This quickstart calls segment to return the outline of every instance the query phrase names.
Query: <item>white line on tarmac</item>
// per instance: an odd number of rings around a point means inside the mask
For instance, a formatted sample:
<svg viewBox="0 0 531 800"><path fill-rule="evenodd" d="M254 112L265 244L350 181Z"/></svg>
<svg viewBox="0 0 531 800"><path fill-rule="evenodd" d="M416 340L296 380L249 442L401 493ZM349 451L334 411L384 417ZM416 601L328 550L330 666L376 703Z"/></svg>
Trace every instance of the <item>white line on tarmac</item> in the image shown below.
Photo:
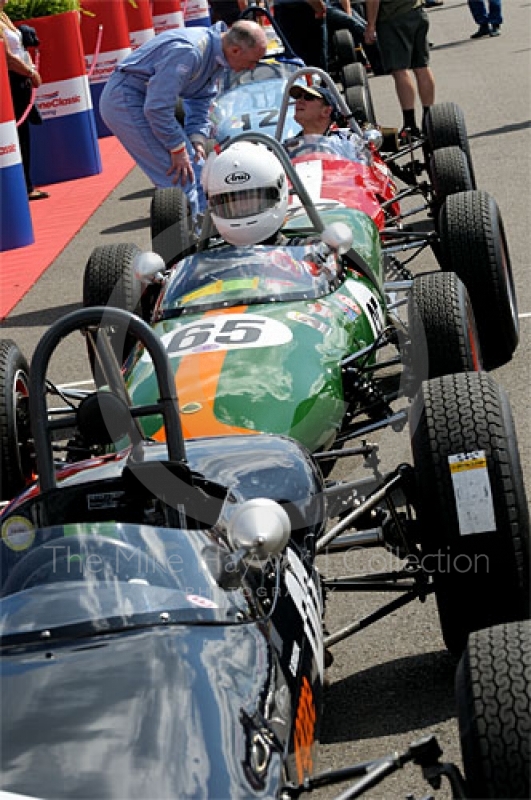
<svg viewBox="0 0 531 800"><path fill-rule="evenodd" d="M522 319L531 317L531 312L525 312L527 313L522 313L517 316L521 319Z"/></svg>

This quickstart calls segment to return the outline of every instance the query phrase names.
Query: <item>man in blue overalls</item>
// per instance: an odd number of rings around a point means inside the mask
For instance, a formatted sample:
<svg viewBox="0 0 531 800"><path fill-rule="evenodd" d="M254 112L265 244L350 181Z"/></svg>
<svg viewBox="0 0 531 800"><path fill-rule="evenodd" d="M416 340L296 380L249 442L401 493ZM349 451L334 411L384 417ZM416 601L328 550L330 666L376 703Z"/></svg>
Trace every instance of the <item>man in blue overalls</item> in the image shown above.
<svg viewBox="0 0 531 800"><path fill-rule="evenodd" d="M196 27L168 30L145 42L122 61L108 80L100 99L100 113L105 123L158 189L180 184L188 196L193 217L201 210L198 195L199 172L205 157L205 145L209 127L208 112L210 104L216 93L216 78L225 67L238 71L253 69L266 52L267 42L263 28L253 21L239 20L227 31L223 22L209 28ZM184 100L185 121L182 126L177 119L175 112L178 97Z"/></svg>

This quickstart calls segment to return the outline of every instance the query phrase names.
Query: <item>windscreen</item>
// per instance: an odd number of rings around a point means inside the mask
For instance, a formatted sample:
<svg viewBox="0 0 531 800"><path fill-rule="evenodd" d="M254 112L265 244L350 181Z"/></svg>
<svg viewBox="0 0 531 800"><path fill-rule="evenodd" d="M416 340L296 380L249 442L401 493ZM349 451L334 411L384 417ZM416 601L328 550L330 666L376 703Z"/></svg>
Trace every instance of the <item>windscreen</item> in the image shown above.
<svg viewBox="0 0 531 800"><path fill-rule="evenodd" d="M1 605L0 632L2 637L24 633L48 631L66 626L90 625L95 631L106 632L151 623L171 622L193 624L218 622L229 623L252 617L243 587L226 591L219 586L215 576L220 575L227 552L204 532L116 523L63 525L33 530L28 520L24 526L20 517L4 523L1 544Z"/></svg>
<svg viewBox="0 0 531 800"><path fill-rule="evenodd" d="M175 309L192 310L221 307L238 303L250 304L309 299L315 299L331 292L330 275L334 270L316 268L316 244L303 246L277 247L257 246L250 248L222 247L215 250L202 252L183 260L173 272L162 299L160 309L162 313ZM330 256L334 264L336 257Z"/></svg>

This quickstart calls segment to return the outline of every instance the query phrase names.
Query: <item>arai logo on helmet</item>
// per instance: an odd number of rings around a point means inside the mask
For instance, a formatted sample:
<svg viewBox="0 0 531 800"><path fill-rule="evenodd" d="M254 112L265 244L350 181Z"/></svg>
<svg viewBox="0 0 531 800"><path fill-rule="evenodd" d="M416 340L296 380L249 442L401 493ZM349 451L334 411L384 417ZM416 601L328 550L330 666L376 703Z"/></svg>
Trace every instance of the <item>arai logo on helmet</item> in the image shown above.
<svg viewBox="0 0 531 800"><path fill-rule="evenodd" d="M230 174L225 178L225 182L232 185L245 183L251 179L251 176L245 172L242 171L238 172L234 172Z"/></svg>

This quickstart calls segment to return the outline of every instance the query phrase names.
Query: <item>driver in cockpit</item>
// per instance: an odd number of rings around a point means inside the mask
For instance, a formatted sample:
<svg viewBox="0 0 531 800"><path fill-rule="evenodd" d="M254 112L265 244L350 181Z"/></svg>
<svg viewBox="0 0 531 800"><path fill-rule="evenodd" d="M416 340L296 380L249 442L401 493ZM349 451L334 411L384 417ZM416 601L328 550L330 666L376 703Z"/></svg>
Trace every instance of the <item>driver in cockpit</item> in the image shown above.
<svg viewBox="0 0 531 800"><path fill-rule="evenodd" d="M331 263L335 264L335 258L328 258L328 250L321 259L320 251L321 237L317 234L287 237L281 231L287 215L289 194L288 181L284 168L273 153L264 144L241 141L232 144L218 155L211 153L203 169L202 183L211 217L220 236L228 243L238 247L247 247L257 245L271 245L281 247L289 245L306 247L311 257L310 272L317 275Z"/></svg>
<svg viewBox="0 0 531 800"><path fill-rule="evenodd" d="M300 154L310 151L317 152L321 151L334 153L354 162L370 164L371 156L363 138L348 128L340 128L337 123L342 117L336 106L333 95L327 88L315 85L311 86L296 84L290 88L290 95L295 101L294 120L301 125L301 130L293 137L285 141L284 145L290 157L294 158ZM326 136L326 143L322 140Z"/></svg>

